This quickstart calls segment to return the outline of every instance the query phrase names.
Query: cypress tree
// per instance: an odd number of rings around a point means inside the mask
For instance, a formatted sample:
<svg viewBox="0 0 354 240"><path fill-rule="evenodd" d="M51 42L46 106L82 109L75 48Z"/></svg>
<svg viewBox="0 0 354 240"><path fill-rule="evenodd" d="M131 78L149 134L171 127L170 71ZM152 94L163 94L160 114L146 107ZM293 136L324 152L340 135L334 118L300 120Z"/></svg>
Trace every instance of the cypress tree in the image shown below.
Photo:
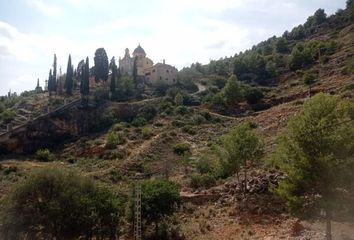
<svg viewBox="0 0 354 240"><path fill-rule="evenodd" d="M68 95L72 95L73 79L73 69L71 61L71 55L69 54L68 64L67 67L67 71L65 84L64 86L66 90L66 92Z"/></svg>
<svg viewBox="0 0 354 240"><path fill-rule="evenodd" d="M52 91L56 91L56 87L57 83L56 81L57 77L57 58L55 53L54 56L53 68L52 83Z"/></svg>
<svg viewBox="0 0 354 240"><path fill-rule="evenodd" d="M101 79L104 81L106 81L108 80L109 68L109 64L108 57L104 48L100 48L96 50L94 60L94 66L95 80L98 81Z"/></svg>
<svg viewBox="0 0 354 240"><path fill-rule="evenodd" d="M53 87L53 81L52 70L50 69L48 80L48 91L50 97L51 95L51 94Z"/></svg>
<svg viewBox="0 0 354 240"><path fill-rule="evenodd" d="M83 67L82 72L82 76L80 88L80 91L82 95L87 96L89 93L89 60L87 56L85 65Z"/></svg>
<svg viewBox="0 0 354 240"><path fill-rule="evenodd" d="M137 69L137 57L134 58L133 69L133 79L136 87L137 83L137 78L138 74Z"/></svg>
<svg viewBox="0 0 354 240"><path fill-rule="evenodd" d="M111 61L111 65L110 63L112 73L111 76L110 89L112 97L115 95L116 87L117 70L116 64L115 62L115 58L113 57Z"/></svg>

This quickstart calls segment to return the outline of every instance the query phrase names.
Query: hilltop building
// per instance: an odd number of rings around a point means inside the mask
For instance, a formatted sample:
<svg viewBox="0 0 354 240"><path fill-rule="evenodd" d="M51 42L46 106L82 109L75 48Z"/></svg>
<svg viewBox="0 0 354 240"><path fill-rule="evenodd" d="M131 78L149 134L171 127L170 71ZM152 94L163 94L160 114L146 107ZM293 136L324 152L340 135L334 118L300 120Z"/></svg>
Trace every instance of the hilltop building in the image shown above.
<svg viewBox="0 0 354 240"><path fill-rule="evenodd" d="M142 79L145 85L154 85L162 81L170 85L176 83L177 79L177 74L178 70L174 67L165 63L165 60L163 60L163 63L158 63L154 65L153 61L147 57L144 49L139 44L137 48L133 51L132 57L130 54L128 48L125 49L125 53L124 57L119 59L119 68L122 75L126 74L133 75L134 62L136 62L137 70L137 76Z"/></svg>

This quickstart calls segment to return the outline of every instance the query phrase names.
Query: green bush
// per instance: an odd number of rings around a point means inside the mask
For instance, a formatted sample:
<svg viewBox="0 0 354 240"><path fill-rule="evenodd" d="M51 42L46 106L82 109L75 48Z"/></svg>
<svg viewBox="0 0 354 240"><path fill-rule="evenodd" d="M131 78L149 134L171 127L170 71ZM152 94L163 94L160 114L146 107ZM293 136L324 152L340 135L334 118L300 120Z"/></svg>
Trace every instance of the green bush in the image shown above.
<svg viewBox="0 0 354 240"><path fill-rule="evenodd" d="M248 103L251 104L255 104L259 102L264 96L263 92L259 89L255 88L250 88L245 91L245 97Z"/></svg>
<svg viewBox="0 0 354 240"><path fill-rule="evenodd" d="M198 160L196 163L196 168L199 173L202 174L211 173L209 174L217 175L217 168L218 170L217 162L213 160L210 156L212 155L206 155L208 154L204 155L200 158ZM212 157L214 157L213 155Z"/></svg>
<svg viewBox="0 0 354 240"><path fill-rule="evenodd" d="M140 111L138 115L138 116L143 118L147 120L148 121L152 120L157 114L157 108L154 106L150 104L145 106L140 110Z"/></svg>
<svg viewBox="0 0 354 240"><path fill-rule="evenodd" d="M98 239L114 239L118 231L124 212L124 203L123 198L118 198L107 188L98 187L91 179L69 172L56 168L44 168L34 173L29 177L20 182L4 201L1 209L0 222L0 239L77 239L82 238L87 239L91 238Z"/></svg>
<svg viewBox="0 0 354 240"><path fill-rule="evenodd" d="M132 122L132 125L135 127L142 127L146 125L147 124L147 120L143 117L139 117L135 118Z"/></svg>
<svg viewBox="0 0 354 240"><path fill-rule="evenodd" d="M117 123L115 124L111 127L112 132L113 131L118 131L122 130L128 126L124 123Z"/></svg>
<svg viewBox="0 0 354 240"><path fill-rule="evenodd" d="M5 107L3 103L1 101L0 103L0 115L5 109Z"/></svg>
<svg viewBox="0 0 354 240"><path fill-rule="evenodd" d="M0 120L1 120L6 124L10 122L14 119L16 114L15 113L14 111L10 109L7 109L3 111L0 116Z"/></svg>
<svg viewBox="0 0 354 240"><path fill-rule="evenodd" d="M173 126L176 127L183 127L185 124L185 122L178 120L173 120L172 123Z"/></svg>
<svg viewBox="0 0 354 240"><path fill-rule="evenodd" d="M142 130L142 132L143 138L147 139L151 137L153 135L153 131L152 128L148 127L144 127Z"/></svg>
<svg viewBox="0 0 354 240"><path fill-rule="evenodd" d="M206 122L206 118L205 120L204 116L200 115L196 115L193 119L194 124L198 125L202 124Z"/></svg>
<svg viewBox="0 0 354 240"><path fill-rule="evenodd" d="M196 133L196 129L191 125L185 125L182 129L182 131L191 135L195 135Z"/></svg>
<svg viewBox="0 0 354 240"><path fill-rule="evenodd" d="M212 120L212 118L211 114L207 111L203 111L199 114L202 116L208 121Z"/></svg>
<svg viewBox="0 0 354 240"><path fill-rule="evenodd" d="M178 155L183 155L185 153L190 151L190 148L188 144L186 143L178 143L174 145L173 144L173 149L174 153L176 153Z"/></svg>
<svg viewBox="0 0 354 240"><path fill-rule="evenodd" d="M107 134L106 138L106 142L105 147L107 149L112 149L116 148L117 145L124 143L125 140L124 139L123 135L120 133L115 132L111 131Z"/></svg>
<svg viewBox="0 0 354 240"><path fill-rule="evenodd" d="M346 69L348 73L354 73L354 57L352 57L348 62L346 66Z"/></svg>
<svg viewBox="0 0 354 240"><path fill-rule="evenodd" d="M141 209L142 215L147 224L154 223L155 227L155 233L158 233L159 231L160 222L170 216L176 211L178 210L178 207L181 201L180 196L179 187L174 182L163 180L158 179L156 180L149 180L142 183L141 190L142 190L141 199L142 204Z"/></svg>
<svg viewBox="0 0 354 240"><path fill-rule="evenodd" d="M222 106L226 104L226 100L225 95L223 91L218 92L217 94L213 95L211 100L213 104L217 105L221 105Z"/></svg>
<svg viewBox="0 0 354 240"><path fill-rule="evenodd" d="M177 114L184 115L188 113L189 111L187 107L185 106L179 106L175 108L175 113Z"/></svg>
<svg viewBox="0 0 354 240"><path fill-rule="evenodd" d="M116 121L117 123L117 118L115 109L113 108L108 108L104 110L102 118L102 124L105 126L109 126L115 123Z"/></svg>
<svg viewBox="0 0 354 240"><path fill-rule="evenodd" d="M216 179L214 175L210 173L203 174L195 173L196 174L192 174L190 180L190 186L193 188L198 188L202 187L209 188L215 185L216 183Z"/></svg>
<svg viewBox="0 0 354 240"><path fill-rule="evenodd" d="M49 149L45 148L46 149L40 149L35 152L35 155L38 160L45 161L52 161L54 157L52 153L51 153Z"/></svg>

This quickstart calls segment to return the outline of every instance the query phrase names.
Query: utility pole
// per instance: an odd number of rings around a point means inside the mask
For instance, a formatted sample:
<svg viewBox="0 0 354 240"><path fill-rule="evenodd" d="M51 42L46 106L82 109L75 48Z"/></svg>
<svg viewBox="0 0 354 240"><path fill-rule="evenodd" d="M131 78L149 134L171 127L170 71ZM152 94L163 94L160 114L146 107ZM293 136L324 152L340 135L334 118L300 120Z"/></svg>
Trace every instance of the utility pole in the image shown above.
<svg viewBox="0 0 354 240"><path fill-rule="evenodd" d="M141 186L139 181L138 180L135 184L135 212L134 231L134 236L135 240L140 240L142 239L141 228Z"/></svg>

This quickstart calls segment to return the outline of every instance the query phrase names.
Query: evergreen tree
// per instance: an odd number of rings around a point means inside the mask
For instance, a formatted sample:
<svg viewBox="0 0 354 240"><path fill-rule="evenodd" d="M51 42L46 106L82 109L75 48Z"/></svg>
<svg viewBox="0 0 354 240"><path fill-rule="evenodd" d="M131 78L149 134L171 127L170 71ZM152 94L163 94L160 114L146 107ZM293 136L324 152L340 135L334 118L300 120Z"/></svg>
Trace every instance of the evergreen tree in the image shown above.
<svg viewBox="0 0 354 240"><path fill-rule="evenodd" d="M136 87L137 84L138 71L137 68L137 57L134 58L133 69L133 80L135 84Z"/></svg>
<svg viewBox="0 0 354 240"><path fill-rule="evenodd" d="M115 62L115 58L113 57L111 60L111 61L110 65L112 74L111 75L110 89L112 98L116 97L115 96L116 88L117 69L117 67Z"/></svg>
<svg viewBox="0 0 354 240"><path fill-rule="evenodd" d="M141 191L142 189L141 197L142 203L141 210L143 218L146 220L146 223L154 223L155 227L155 233L157 233L159 229L159 224L162 220L171 215L177 210L181 200L178 186L174 183L170 181L162 180L148 180L142 183Z"/></svg>
<svg viewBox="0 0 354 240"><path fill-rule="evenodd" d="M55 91L56 93L57 79L57 58L55 53L54 56L53 68L52 83L52 91Z"/></svg>
<svg viewBox="0 0 354 240"><path fill-rule="evenodd" d="M241 84L238 80L236 76L237 75L232 75L228 80L223 90L226 100L226 101L228 104L232 104L236 103L242 99L244 95L244 93Z"/></svg>
<svg viewBox="0 0 354 240"><path fill-rule="evenodd" d="M66 92L68 95L72 95L73 79L73 69L71 61L71 56L69 53L69 56L67 68L66 78L64 87L66 91Z"/></svg>
<svg viewBox="0 0 354 240"><path fill-rule="evenodd" d="M89 64L89 60L87 56L85 64L83 67L82 72L81 84L80 87L80 91L83 96L85 96L89 95Z"/></svg>
<svg viewBox="0 0 354 240"><path fill-rule="evenodd" d="M289 51L288 44L285 38L283 37L282 37L278 39L275 44L276 51L279 53L287 53Z"/></svg>
<svg viewBox="0 0 354 240"><path fill-rule="evenodd" d="M296 70L302 67L304 61L304 57L302 52L295 46L292 51L292 52L290 56L289 64L289 68L292 70Z"/></svg>
<svg viewBox="0 0 354 240"><path fill-rule="evenodd" d="M53 81L52 70L51 68L49 73L48 80L48 91L50 97L51 95L52 90L53 92Z"/></svg>
<svg viewBox="0 0 354 240"><path fill-rule="evenodd" d="M230 131L227 135L223 137L222 142L222 147L226 156L226 163L229 168L231 172L236 173L239 179L239 172L242 165L244 172L244 194L247 190L247 163L254 162L258 161L263 156L264 150L264 145L263 141L258 134L254 132L251 128L249 123L244 123L239 125Z"/></svg>
<svg viewBox="0 0 354 240"><path fill-rule="evenodd" d="M322 23L326 21L327 17L326 13L325 13L324 9L320 9L322 8L318 9L314 14L314 24L318 24L317 25Z"/></svg>
<svg viewBox="0 0 354 240"><path fill-rule="evenodd" d="M100 80L107 81L109 72L109 64L108 57L104 48L100 48L96 50L94 60L94 66L95 80L98 81Z"/></svg>
<svg viewBox="0 0 354 240"><path fill-rule="evenodd" d="M277 151L274 158L275 162L287 176L279 185L277 191L286 201L291 211L296 214L308 213L308 210L325 210L327 229L327 240L331 239L331 225L332 213L338 208L344 207L343 197L347 194L350 199L351 192L354 181L354 161L353 157L354 147L354 127L353 123L354 117L354 105L352 102L341 100L337 97L320 93L304 103L303 108L300 113L293 116L288 123L287 130L279 139L278 144Z"/></svg>
<svg viewBox="0 0 354 240"><path fill-rule="evenodd" d="M311 89L312 85L316 82L316 77L313 73L309 72L305 72L305 74L303 76L303 80L304 84L308 86L309 88L309 95L311 98Z"/></svg>

